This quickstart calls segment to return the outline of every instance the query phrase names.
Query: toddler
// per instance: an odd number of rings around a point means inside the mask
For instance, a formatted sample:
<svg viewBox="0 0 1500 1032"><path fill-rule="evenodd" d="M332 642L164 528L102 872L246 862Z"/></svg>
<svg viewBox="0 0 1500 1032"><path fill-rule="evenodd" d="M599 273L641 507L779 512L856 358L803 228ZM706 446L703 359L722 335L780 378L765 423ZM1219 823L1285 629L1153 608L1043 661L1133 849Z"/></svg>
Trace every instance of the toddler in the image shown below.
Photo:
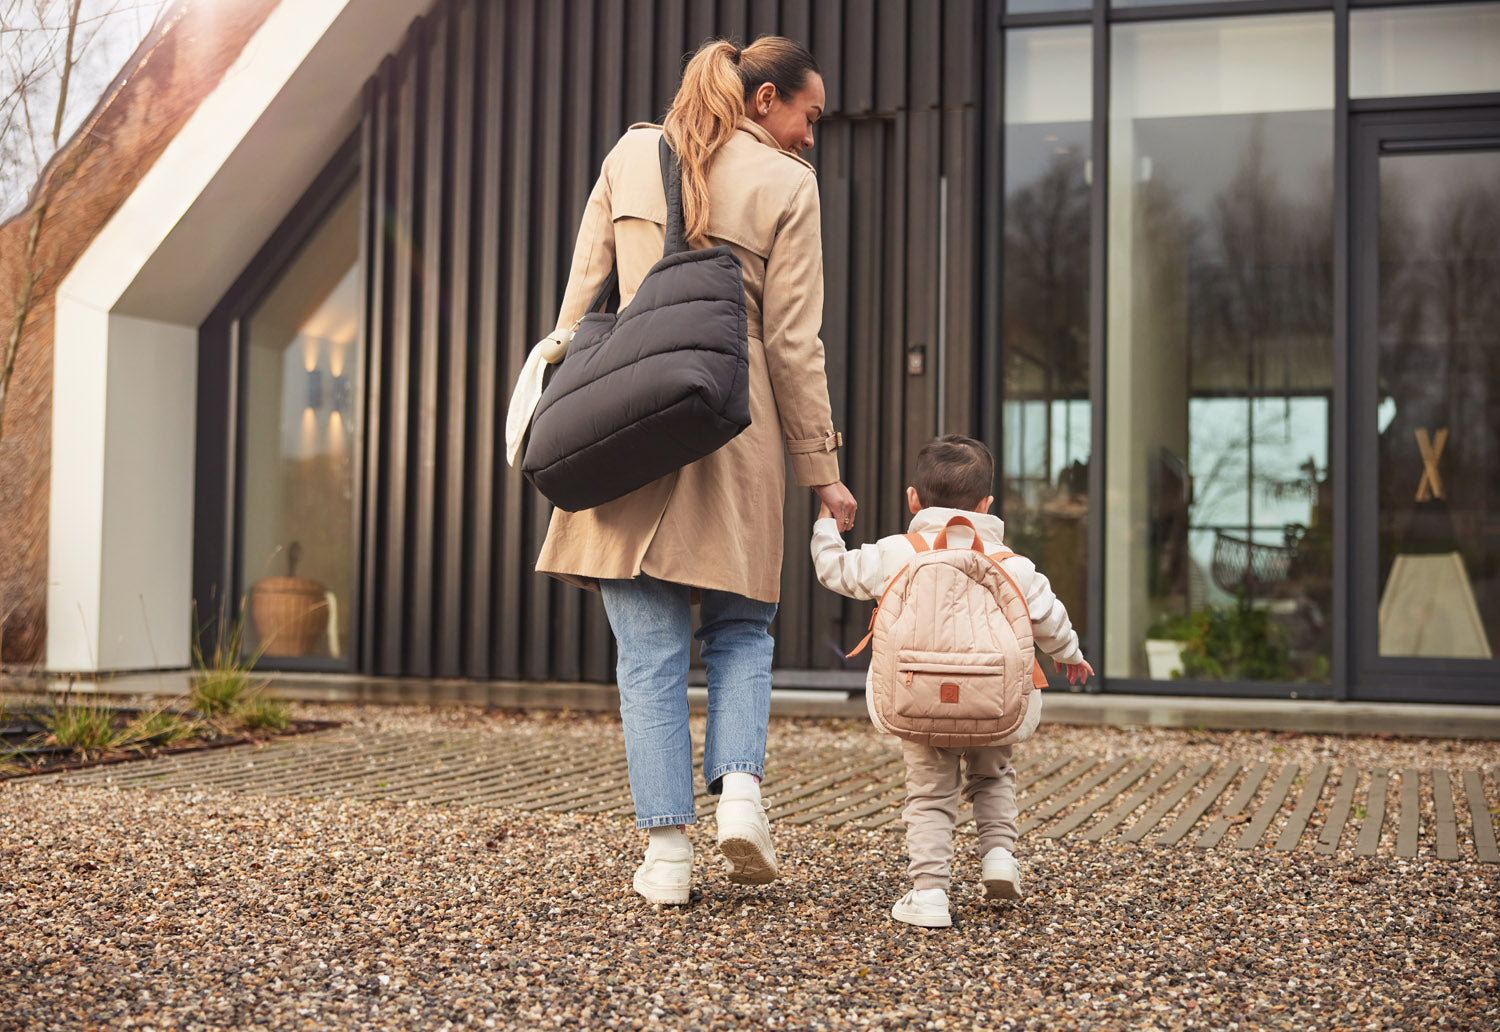
<svg viewBox="0 0 1500 1032"><path fill-rule="evenodd" d="M926 927L951 927L948 894L959 795L973 804L982 870L983 898L1021 898L1020 870L1014 855L1017 833L1016 775L1011 765L1011 745L948 750L902 740L908 798L903 812L913 889L894 904L891 914L895 920ZM991 513L994 464L988 447L964 435L951 434L928 443L918 453L914 481L907 489L907 502L913 517L908 531L922 535L929 545L953 516L964 516L973 524L987 553L1005 552L1003 520ZM846 552L836 524L824 506L815 525L811 545L817 577L824 586L854 599L879 599L889 583L917 553L905 535L894 535ZM1026 597L1036 648L1049 654L1071 683L1081 683L1094 672L1083 656L1067 612L1035 565L1024 557L1012 554L1000 563ZM949 534L949 547L972 547L969 531L956 526Z"/></svg>

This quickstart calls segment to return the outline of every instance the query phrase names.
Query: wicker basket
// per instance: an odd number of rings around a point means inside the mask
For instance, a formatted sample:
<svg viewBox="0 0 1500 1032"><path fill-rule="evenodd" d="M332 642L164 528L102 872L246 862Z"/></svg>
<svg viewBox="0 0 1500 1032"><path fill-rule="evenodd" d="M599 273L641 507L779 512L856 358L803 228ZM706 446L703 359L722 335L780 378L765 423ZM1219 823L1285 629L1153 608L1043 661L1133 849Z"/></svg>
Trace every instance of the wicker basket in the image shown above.
<svg viewBox="0 0 1500 1032"><path fill-rule="evenodd" d="M268 577L257 582L251 589L251 609L252 619L264 654L274 656L303 656L312 654L325 639L328 627L329 613L325 586L317 580L298 577Z"/></svg>

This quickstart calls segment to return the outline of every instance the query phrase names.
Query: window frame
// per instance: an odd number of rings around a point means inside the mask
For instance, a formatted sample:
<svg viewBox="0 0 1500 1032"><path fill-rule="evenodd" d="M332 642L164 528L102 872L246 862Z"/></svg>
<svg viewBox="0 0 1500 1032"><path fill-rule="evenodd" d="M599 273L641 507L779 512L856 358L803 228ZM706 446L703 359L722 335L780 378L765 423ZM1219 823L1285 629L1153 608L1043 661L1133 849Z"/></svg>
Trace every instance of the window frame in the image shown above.
<svg viewBox="0 0 1500 1032"><path fill-rule="evenodd" d="M200 328L194 595L197 614L194 637L204 655L212 654L219 620L249 619L248 586L243 575L245 440L243 421L248 408L249 354L243 340L244 322L274 288L284 272L351 190L362 190L361 134L357 131L346 138L241 273ZM366 434L360 433L353 440L354 493L352 542L355 573L348 602L351 625L350 640L343 657L256 657L252 668L307 673L356 673L360 667L363 535L363 475ZM361 359L350 402L353 412L365 411L365 275L358 275L360 323L355 344ZM367 268L367 244L362 224L357 261L361 269Z"/></svg>

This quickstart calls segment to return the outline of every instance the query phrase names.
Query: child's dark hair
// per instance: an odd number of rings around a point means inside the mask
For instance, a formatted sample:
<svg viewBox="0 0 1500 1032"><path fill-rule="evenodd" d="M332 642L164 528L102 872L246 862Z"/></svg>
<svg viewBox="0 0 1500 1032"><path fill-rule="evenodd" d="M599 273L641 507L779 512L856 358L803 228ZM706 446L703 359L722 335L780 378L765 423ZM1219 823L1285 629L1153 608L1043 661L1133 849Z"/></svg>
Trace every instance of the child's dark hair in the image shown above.
<svg viewBox="0 0 1500 1032"><path fill-rule="evenodd" d="M914 485L922 506L962 509L974 509L988 496L992 494L994 474L993 454L982 442L961 434L949 434L930 441L922 447L917 455Z"/></svg>

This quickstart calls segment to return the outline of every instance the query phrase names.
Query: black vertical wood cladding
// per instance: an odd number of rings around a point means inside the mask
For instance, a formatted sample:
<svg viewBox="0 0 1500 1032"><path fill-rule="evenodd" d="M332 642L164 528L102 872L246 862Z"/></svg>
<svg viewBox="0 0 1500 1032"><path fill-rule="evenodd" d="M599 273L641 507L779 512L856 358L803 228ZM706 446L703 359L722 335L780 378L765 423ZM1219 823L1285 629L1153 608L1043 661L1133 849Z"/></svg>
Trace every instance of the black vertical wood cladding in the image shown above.
<svg viewBox="0 0 1500 1032"><path fill-rule="evenodd" d="M829 107L810 158L821 168L826 282L824 338L835 421L845 431L844 477L861 501L861 537L901 530L910 451L936 428L938 320L946 313L947 430L992 426L977 380L979 338L993 336L979 305L995 250L979 233L987 207L979 189L995 157L984 150L983 68L994 0L565 0L444 0L419 21L366 87L363 130L366 255L366 436L361 666L373 674L535 680L612 679L612 644L599 599L533 573L550 510L504 461L504 412L513 382L532 344L551 328L566 280L576 225L603 156L629 123L659 119L672 99L685 55L708 36L784 33L809 42L824 68ZM868 605L849 604L815 586L807 556L813 494L789 488L777 663L783 670L836 669L868 617ZM946 291L939 293L939 182L948 180ZM907 348L925 346L927 372L908 374Z"/></svg>

